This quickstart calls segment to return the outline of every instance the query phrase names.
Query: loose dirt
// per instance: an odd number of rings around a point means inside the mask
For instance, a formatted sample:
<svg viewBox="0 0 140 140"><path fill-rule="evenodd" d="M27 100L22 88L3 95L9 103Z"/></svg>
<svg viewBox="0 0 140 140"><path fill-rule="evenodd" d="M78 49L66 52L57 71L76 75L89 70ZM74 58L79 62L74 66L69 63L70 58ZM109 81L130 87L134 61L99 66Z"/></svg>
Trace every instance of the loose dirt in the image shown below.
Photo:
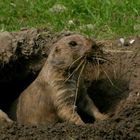
<svg viewBox="0 0 140 140"><path fill-rule="evenodd" d="M126 42L122 45L119 39L104 41L100 41L103 45L107 57L112 63L108 62L102 65L102 73L100 67L100 75L97 80L93 80L94 76L92 72L93 67L89 65L86 69L84 73L85 81L86 79L88 93L100 110L102 112L107 113L112 115L108 120L102 121L94 121L94 119L80 112L81 118L87 123L83 126L78 126L71 124L66 123L68 122L53 124L48 125L50 126L34 126L22 125L15 122L11 124L4 124L0 126L0 140L41 140L45 139L50 140L85 140L83 139L90 140L92 139L97 140L140 140L140 37L131 37L126 39ZM128 42L132 39L136 40L132 43ZM33 80L29 79L27 85Z"/></svg>

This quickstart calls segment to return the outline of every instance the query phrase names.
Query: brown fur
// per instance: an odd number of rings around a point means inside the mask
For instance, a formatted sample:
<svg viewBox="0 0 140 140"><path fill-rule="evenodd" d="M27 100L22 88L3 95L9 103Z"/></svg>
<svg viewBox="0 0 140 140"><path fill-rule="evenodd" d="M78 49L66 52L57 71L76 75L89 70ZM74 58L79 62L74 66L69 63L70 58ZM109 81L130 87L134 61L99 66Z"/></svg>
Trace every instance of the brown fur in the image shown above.
<svg viewBox="0 0 140 140"><path fill-rule="evenodd" d="M85 37L75 34L77 35L72 35L64 37L56 43L54 45L42 70L41 71L38 76L32 84L20 95L17 107L17 121L26 124L30 123L31 124L37 124L35 125L41 124L46 125L49 123L54 123L60 121L66 121L80 125L84 123L76 111L73 111L74 107L74 103L76 91L76 85L79 71L71 77L68 81L64 82L68 75L67 70L73 61L79 57L87 53L93 51L97 51L92 48L93 42ZM107 116L100 113L96 107L93 102L89 97L86 92L82 78L81 78L78 92L77 103L77 107L83 111L99 120L107 119ZM77 44L72 44L75 43ZM79 64L74 64L77 65Z"/></svg>

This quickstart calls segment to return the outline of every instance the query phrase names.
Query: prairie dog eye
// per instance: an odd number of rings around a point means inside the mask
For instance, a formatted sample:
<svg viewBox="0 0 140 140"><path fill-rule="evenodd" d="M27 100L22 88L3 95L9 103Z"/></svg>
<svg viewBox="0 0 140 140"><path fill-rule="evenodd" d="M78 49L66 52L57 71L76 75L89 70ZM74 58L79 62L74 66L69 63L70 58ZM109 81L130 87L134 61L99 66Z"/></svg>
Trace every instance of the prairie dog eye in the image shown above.
<svg viewBox="0 0 140 140"><path fill-rule="evenodd" d="M78 45L77 42L73 41L70 41L69 43L70 47L74 47Z"/></svg>

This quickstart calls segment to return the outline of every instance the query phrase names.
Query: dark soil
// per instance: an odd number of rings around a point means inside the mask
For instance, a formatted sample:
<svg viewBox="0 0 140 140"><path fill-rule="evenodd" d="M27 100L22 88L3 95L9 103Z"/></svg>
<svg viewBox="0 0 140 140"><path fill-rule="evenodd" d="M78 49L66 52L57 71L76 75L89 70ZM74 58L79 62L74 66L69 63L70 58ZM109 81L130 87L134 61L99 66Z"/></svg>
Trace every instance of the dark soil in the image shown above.
<svg viewBox="0 0 140 140"><path fill-rule="evenodd" d="M102 121L96 121L85 114L80 113L81 117L86 123L84 126L78 126L71 124L66 123L62 123L52 124L48 126L29 126L18 124L16 121L12 124L5 124L2 126L0 126L0 140L41 140L45 139L56 140L62 139L63 140L81 140L85 139L88 140L92 139L97 140L140 140L140 37L132 37L128 38L124 44L120 44L119 39L113 40L101 41L106 51L106 57L113 63L106 63L102 65L102 69L99 76L98 80L93 80L95 78L92 72L93 66L88 66L85 70L84 75L89 96L91 97L100 110L102 112L107 113L112 115L108 120ZM23 76L21 72L21 77L17 74L19 78L14 76L8 80L2 76L1 77L1 85L0 90L3 91L7 85L14 89L9 93L8 91L1 93L1 104L0 108L8 113L7 106L11 103L29 83L33 81L42 66L38 68L33 67L34 71L27 74ZM133 38L135 39L134 43L129 43L129 40ZM8 95L11 97L7 101L8 93L9 95L12 91L13 96ZM7 97L2 98L5 93ZM2 69L1 72L5 72ZM11 70L13 67L11 65ZM8 105L6 106L6 101ZM48 56L46 55L44 58ZM122 51L115 51L120 50ZM29 62L32 63L32 61Z"/></svg>

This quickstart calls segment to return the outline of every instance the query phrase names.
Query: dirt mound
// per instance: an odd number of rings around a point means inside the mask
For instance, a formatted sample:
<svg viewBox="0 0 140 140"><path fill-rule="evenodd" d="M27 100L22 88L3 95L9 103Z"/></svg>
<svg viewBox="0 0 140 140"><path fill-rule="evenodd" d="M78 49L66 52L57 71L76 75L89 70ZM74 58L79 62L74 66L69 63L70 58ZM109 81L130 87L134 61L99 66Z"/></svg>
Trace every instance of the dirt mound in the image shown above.
<svg viewBox="0 0 140 140"><path fill-rule="evenodd" d="M140 47L140 37L132 37L127 39L123 45L119 40L114 40L102 41L107 58L113 62L111 63L107 62L102 66L98 80L93 80L94 76L92 72L93 67L91 66L87 67L84 73L85 81L86 79L88 93L100 110L102 112L112 114L111 118L105 121L96 121L85 114L80 113L81 117L86 123L84 126L78 126L71 124L66 123L62 123L52 124L48 126L30 126L18 124L17 122L10 124L0 125L0 139L2 140L6 139L17 140L36 140L34 139L40 140L45 139L56 140L60 139L73 140L91 139L98 140L125 140L123 139L132 140L140 140ZM0 78L1 85L7 85L13 83L13 79L14 77L15 85L12 94L16 91L17 96L13 95L14 100L24 88L36 77L38 72L42 66L35 67L36 63L37 65L41 59L43 63L47 55L43 57L44 47L43 43L47 40L43 40L44 41L40 47L43 51L35 49L39 55L34 54L34 49L32 54L26 53L26 60L24 57L25 55L23 55L22 59L14 60L18 58L9 56L10 59L5 61L4 67L5 68L1 67L1 71L5 75L8 70L10 62L10 68L13 69L14 68L13 63L18 64L22 62L26 62L26 72L24 68L22 69L26 75L20 75L15 73L11 76L9 82L1 73ZM6 98L2 98L2 92L1 95L1 108L6 105L3 102L7 101ZM38 56L39 60L33 63L34 57ZM47 44L53 43L50 38L54 38L49 34L51 37L47 38L50 42ZM18 84L20 89L15 90ZM133 43L128 41L134 39ZM8 95L8 91L3 94ZM29 41L23 40L28 44ZM22 47L21 47L20 53L22 53ZM37 41L38 37L33 40ZM20 45L24 45L23 41ZM20 71L17 67L18 73ZM1 86L1 91L3 91ZM37 32L35 36L38 34ZM42 41L42 37L40 41ZM2 62L1 58L0 62ZM7 107L5 110L7 111Z"/></svg>

